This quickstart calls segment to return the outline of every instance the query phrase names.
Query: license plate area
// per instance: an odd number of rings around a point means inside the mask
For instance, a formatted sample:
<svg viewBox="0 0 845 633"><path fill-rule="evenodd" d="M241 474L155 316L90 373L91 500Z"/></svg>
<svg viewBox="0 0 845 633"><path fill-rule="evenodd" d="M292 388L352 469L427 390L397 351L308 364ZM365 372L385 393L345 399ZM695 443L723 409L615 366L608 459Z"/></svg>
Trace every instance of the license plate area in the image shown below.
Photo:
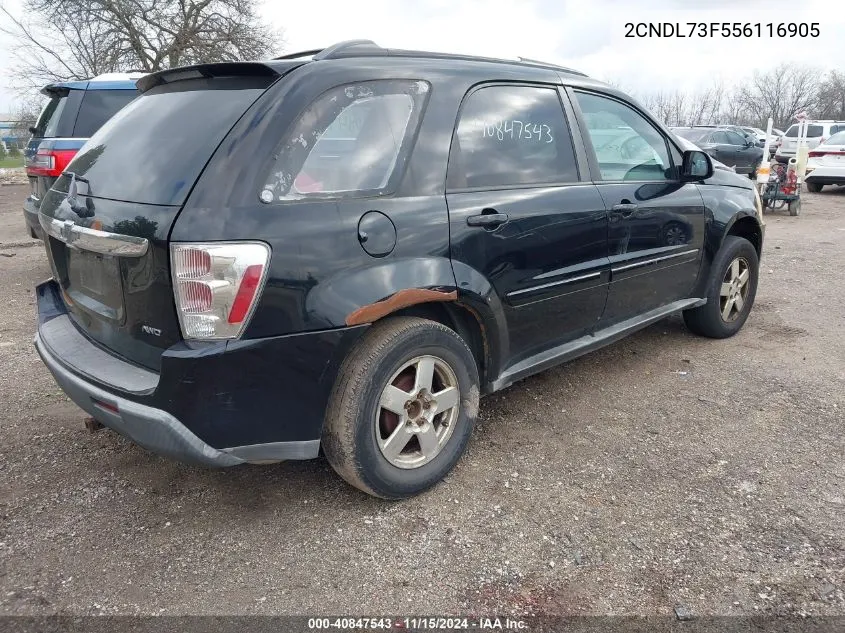
<svg viewBox="0 0 845 633"><path fill-rule="evenodd" d="M67 259L67 284L64 290L73 302L88 310L117 323L122 324L124 317L123 292L120 273L120 264L118 259L114 257L66 247Z"/></svg>

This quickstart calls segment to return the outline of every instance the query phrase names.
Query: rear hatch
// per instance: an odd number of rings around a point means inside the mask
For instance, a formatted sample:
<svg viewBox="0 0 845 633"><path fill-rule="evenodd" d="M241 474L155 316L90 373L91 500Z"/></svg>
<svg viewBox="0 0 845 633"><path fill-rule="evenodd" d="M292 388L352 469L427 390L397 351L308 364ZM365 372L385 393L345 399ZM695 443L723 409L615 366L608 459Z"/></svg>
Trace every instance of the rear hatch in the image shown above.
<svg viewBox="0 0 845 633"><path fill-rule="evenodd" d="M146 85L158 83L112 118L86 143L44 199L40 210L50 262L72 320L91 338L129 360L158 371L162 351L181 339L169 272L168 235L181 208L203 168L232 126L278 75L266 71L259 76L210 76L181 70L182 79L164 82L161 76L150 75Z"/></svg>
<svg viewBox="0 0 845 633"><path fill-rule="evenodd" d="M794 154L797 152L798 137L800 129L800 125L793 124L786 132L783 138L782 144L780 148L781 153ZM812 149L819 144L824 132L824 126L810 123L807 127L807 146Z"/></svg>

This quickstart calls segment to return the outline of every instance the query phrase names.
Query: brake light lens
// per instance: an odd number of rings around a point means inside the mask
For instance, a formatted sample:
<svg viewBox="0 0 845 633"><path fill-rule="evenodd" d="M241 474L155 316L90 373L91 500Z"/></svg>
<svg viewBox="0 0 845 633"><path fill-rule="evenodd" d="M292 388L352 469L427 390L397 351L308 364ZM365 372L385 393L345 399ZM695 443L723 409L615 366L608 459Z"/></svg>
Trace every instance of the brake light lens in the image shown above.
<svg viewBox="0 0 845 633"><path fill-rule="evenodd" d="M811 151L808 153L808 157L821 157L823 156L827 153L823 151Z"/></svg>
<svg viewBox="0 0 845 633"><path fill-rule="evenodd" d="M171 244L171 261L175 299L183 337L187 339L231 339L239 337L247 325L264 285L270 256L270 246L260 242L228 243L216 243L194 244Z"/></svg>
<svg viewBox="0 0 845 633"><path fill-rule="evenodd" d="M26 171L28 175L35 176L40 176L59 177L70 163L76 154L78 150L65 150L39 149L32 159L26 164Z"/></svg>

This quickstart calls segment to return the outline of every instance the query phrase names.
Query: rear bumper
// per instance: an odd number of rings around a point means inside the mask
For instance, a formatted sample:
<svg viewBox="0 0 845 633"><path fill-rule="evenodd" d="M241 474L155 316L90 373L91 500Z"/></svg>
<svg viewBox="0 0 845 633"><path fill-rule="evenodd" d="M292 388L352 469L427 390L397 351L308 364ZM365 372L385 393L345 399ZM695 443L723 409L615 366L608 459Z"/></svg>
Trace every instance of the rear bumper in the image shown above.
<svg viewBox="0 0 845 633"><path fill-rule="evenodd" d="M183 343L163 353L161 374L119 358L93 342L75 326L60 297L57 284L51 280L37 286L39 326L34 341L37 351L63 391L82 409L106 426L152 452L184 462L216 467L245 463L317 458L326 404L342 357L364 328L228 343L224 342L191 347Z"/></svg>
<svg viewBox="0 0 845 633"><path fill-rule="evenodd" d="M805 177L805 182L825 184L836 184L838 185L845 184L845 166L813 165L811 169L809 166Z"/></svg>
<svg viewBox="0 0 845 633"><path fill-rule="evenodd" d="M43 231L40 225L39 218L39 208L34 198L30 195L26 199L24 203L23 210L24 219L27 226L39 239L43 239Z"/></svg>
<svg viewBox="0 0 845 633"><path fill-rule="evenodd" d="M44 363L51 372L59 387L83 410L103 424L152 452L181 461L211 466L229 466L243 463L243 459L229 453L213 448L201 440L173 416L162 410L139 404L98 388L66 368L53 354L41 337L40 332L35 337L35 346Z"/></svg>

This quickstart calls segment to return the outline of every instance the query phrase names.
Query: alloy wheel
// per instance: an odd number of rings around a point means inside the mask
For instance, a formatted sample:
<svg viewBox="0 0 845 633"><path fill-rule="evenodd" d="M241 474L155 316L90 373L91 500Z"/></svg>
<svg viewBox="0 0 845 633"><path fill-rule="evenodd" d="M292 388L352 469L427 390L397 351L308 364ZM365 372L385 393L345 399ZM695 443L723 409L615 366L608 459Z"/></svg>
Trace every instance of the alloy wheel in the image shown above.
<svg viewBox="0 0 845 633"><path fill-rule="evenodd" d="M403 365L394 375L382 391L375 419L375 431L379 448L384 457L394 466L405 469L419 468L436 457L447 443L455 428L460 409L460 394L456 374L444 360L434 356L427 355L414 358Z"/></svg>
<svg viewBox="0 0 845 633"><path fill-rule="evenodd" d="M720 312L722 320L728 323L735 321L742 312L748 296L749 288L750 271L748 261L742 257L737 257L731 263L724 276L720 291Z"/></svg>

